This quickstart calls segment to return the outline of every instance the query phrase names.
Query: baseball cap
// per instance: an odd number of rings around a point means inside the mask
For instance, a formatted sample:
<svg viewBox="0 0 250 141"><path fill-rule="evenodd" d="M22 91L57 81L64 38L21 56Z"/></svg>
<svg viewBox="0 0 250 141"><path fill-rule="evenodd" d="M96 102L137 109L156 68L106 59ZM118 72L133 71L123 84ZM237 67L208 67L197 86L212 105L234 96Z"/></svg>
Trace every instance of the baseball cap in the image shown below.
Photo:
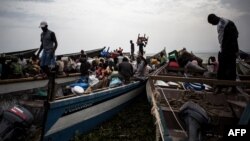
<svg viewBox="0 0 250 141"><path fill-rule="evenodd" d="M41 28L46 26L47 25L48 25L46 21L43 21L41 22L39 27Z"/></svg>

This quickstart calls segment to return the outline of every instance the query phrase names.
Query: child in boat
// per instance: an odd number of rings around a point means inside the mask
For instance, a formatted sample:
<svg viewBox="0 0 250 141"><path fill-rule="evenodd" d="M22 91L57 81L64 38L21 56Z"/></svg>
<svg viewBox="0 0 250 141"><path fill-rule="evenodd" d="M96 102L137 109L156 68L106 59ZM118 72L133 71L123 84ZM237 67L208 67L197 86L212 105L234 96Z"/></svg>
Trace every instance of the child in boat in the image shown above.
<svg viewBox="0 0 250 141"><path fill-rule="evenodd" d="M215 73L217 72L218 68L218 62L217 62L215 57L214 56L210 56L212 57L209 57L208 62L208 71Z"/></svg>

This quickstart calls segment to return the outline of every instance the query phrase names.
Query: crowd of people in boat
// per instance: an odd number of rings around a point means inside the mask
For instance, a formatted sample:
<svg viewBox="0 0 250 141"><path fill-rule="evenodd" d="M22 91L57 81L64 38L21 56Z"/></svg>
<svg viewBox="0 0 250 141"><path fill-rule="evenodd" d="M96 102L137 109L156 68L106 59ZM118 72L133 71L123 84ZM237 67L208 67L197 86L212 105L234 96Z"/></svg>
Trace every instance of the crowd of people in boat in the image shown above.
<svg viewBox="0 0 250 141"><path fill-rule="evenodd" d="M188 52L186 48L184 48L179 51L173 50L175 51L169 52L168 59L168 68L174 68L176 69L183 68L185 72L189 72L201 74L205 76L206 77L212 77L216 76L218 69L219 64L217 61L216 57L212 56L209 57L207 62L203 62L203 60L199 57L198 57L191 52Z"/></svg>
<svg viewBox="0 0 250 141"><path fill-rule="evenodd" d="M63 75L74 73L81 73L82 76L86 76L89 74L94 73L98 79L102 79L108 76L117 72L120 76L119 77L127 81L130 77L135 76L144 76L149 73L149 69L147 66L148 62L146 60L143 56L138 56L136 59L136 63L132 63L132 59L131 61L130 58L131 57L123 56L122 50L120 47L112 56L106 57L98 57L90 58L82 51L81 55L79 56L68 57L58 56L56 58L56 66L50 66L56 70L58 76ZM23 58L22 56L14 57L10 60L6 60L6 58L1 58L1 79L14 79L30 77L47 77L45 72L40 68L40 61L38 57L34 54L31 58Z"/></svg>

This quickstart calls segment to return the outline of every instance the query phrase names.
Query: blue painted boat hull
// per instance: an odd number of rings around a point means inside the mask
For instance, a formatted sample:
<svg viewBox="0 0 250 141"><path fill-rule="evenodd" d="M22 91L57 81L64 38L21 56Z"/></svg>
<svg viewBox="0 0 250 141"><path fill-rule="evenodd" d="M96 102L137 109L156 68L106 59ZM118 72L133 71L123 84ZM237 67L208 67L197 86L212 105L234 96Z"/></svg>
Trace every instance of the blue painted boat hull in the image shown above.
<svg viewBox="0 0 250 141"><path fill-rule="evenodd" d="M45 127L45 131L43 139L45 141L58 141L56 140L65 141L71 139L75 135L81 133L86 133L104 121L110 118L117 113L122 109L133 99L137 96L145 91L145 82L137 82L114 88L112 88L102 91L87 95L83 95L66 99L54 101L49 103L49 108L46 122Z"/></svg>

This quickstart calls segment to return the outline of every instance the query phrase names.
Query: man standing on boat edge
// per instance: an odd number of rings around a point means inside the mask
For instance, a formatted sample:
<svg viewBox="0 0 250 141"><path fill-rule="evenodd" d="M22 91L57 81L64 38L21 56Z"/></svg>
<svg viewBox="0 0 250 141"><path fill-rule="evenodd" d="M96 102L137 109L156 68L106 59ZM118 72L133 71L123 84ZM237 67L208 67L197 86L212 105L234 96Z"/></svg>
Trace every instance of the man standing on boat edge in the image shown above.
<svg viewBox="0 0 250 141"><path fill-rule="evenodd" d="M130 40L131 50L131 60L134 60L134 44L132 40Z"/></svg>
<svg viewBox="0 0 250 141"><path fill-rule="evenodd" d="M238 36L238 31L234 23L231 21L230 20L219 17L214 14L209 14L208 17L208 22L213 25L217 25L218 37L218 38L220 45L221 50L220 51L218 55L219 66L218 69L217 75L217 79L222 80L236 80L236 60L239 49L238 44L238 40L237 42ZM236 91L236 89L237 88L233 87L233 91ZM220 87L218 91L222 90L221 89Z"/></svg>
<svg viewBox="0 0 250 141"><path fill-rule="evenodd" d="M56 37L54 32L49 30L48 27L48 25L46 21L42 21L39 26L42 30L43 32L41 34L41 45L39 50L37 54L38 58L42 49L43 51L40 61L40 65L42 70L48 75L48 73L51 71L49 70L55 67L55 50L56 50L58 45Z"/></svg>

